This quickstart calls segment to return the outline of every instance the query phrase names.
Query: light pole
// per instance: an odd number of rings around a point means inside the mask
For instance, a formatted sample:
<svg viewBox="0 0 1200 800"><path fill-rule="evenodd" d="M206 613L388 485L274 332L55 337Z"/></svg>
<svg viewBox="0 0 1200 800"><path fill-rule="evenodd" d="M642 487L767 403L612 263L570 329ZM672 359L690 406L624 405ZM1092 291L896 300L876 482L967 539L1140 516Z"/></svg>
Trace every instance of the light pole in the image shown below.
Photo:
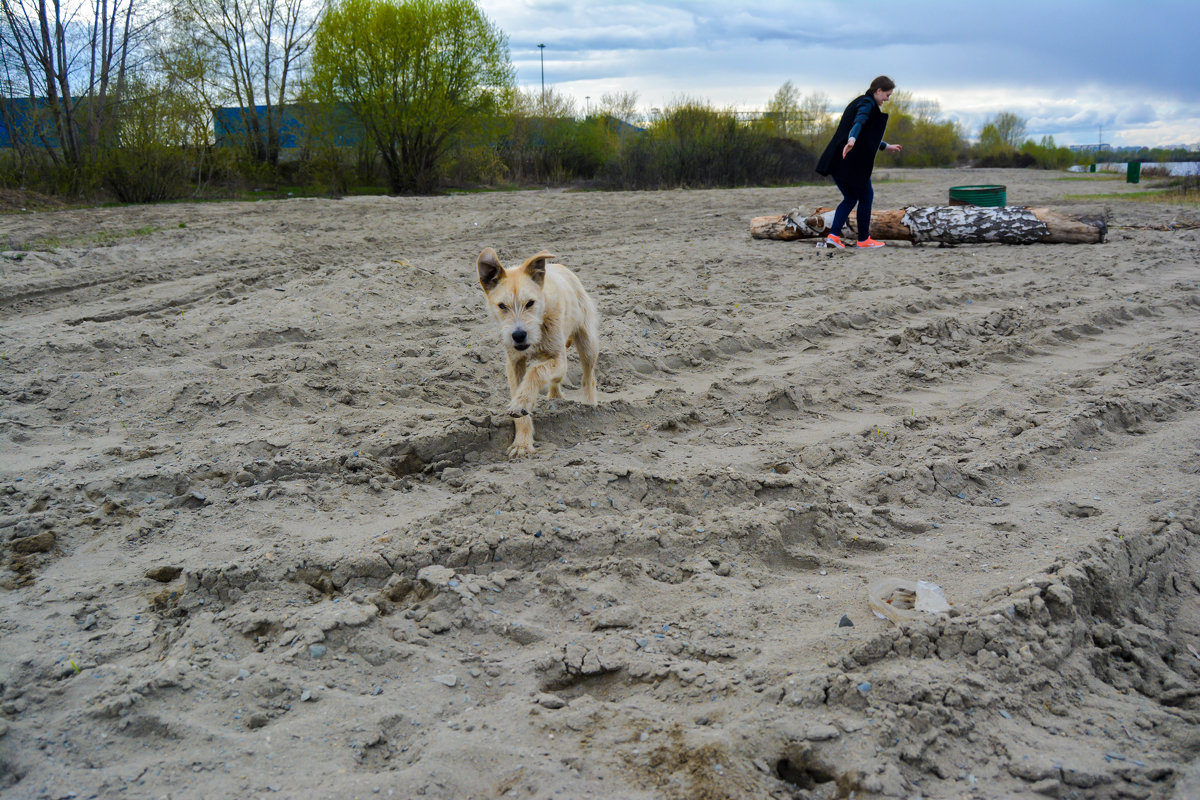
<svg viewBox="0 0 1200 800"><path fill-rule="evenodd" d="M545 111L545 92L544 69L544 49L546 45L543 42L538 44L541 69L541 98L542 110Z"/></svg>

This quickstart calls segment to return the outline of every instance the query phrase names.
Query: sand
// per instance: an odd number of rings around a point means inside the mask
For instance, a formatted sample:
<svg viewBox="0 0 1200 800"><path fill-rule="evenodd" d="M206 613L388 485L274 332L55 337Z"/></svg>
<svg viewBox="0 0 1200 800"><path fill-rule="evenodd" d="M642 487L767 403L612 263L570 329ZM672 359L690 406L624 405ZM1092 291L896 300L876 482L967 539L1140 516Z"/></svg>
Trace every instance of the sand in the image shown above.
<svg viewBox="0 0 1200 800"><path fill-rule="evenodd" d="M465 798L1200 797L1200 230L1153 227L1200 220L1197 209L1089 196L1140 190L1116 179L1035 171L877 170L877 208L944 203L950 185L1004 183L1008 202L1108 218L1110 239L1101 245L894 246L858 254L748 237L749 218L838 200L832 187L621 193L546 191L94 208L0 215L0 579L0 798ZM510 264L546 247L580 275L601 309L600 405L581 405L574 359L563 400L538 407L536 456L513 462L502 353L475 277L475 256L490 245ZM868 610L870 584L887 577L938 584L953 608L899 627Z"/></svg>

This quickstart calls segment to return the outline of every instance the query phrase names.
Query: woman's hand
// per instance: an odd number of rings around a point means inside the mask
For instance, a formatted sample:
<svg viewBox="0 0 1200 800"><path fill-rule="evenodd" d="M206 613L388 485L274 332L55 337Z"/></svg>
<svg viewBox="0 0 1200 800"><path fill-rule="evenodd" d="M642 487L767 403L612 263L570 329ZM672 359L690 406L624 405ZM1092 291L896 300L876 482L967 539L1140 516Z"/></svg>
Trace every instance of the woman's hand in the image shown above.
<svg viewBox="0 0 1200 800"><path fill-rule="evenodd" d="M855 142L855 138L849 138L847 143L843 149L842 154L844 160L854 146Z"/></svg>
<svg viewBox="0 0 1200 800"><path fill-rule="evenodd" d="M895 144L891 144L886 147L887 152L899 152L903 149L901 145Z"/></svg>

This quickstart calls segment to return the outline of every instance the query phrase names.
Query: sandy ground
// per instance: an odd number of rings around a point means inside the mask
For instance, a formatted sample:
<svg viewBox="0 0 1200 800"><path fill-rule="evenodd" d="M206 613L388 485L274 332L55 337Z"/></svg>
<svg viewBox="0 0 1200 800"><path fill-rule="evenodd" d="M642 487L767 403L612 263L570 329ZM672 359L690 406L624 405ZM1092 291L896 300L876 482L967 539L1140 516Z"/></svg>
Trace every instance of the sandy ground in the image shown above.
<svg viewBox="0 0 1200 800"><path fill-rule="evenodd" d="M1195 208L1066 196L1133 191L1117 179L1025 171L913 171L878 169L877 209L944 203L950 185L1004 183L1009 201L1109 219L1110 239L1101 245L893 246L864 254L748 237L749 218L837 200L833 187L630 193L537 191L426 198L348 198L64 210L0 215L0 543L0 798L813 798L1200 797L1200 230L1154 230L1150 226L1200 219ZM601 309L600 405L580 405L574 360L564 401L538 407L536 456L507 461L512 431L501 351L475 277L475 256L488 245L510 264L546 247L580 275ZM954 609L899 627L868 610L869 584L889 576L940 584Z"/></svg>

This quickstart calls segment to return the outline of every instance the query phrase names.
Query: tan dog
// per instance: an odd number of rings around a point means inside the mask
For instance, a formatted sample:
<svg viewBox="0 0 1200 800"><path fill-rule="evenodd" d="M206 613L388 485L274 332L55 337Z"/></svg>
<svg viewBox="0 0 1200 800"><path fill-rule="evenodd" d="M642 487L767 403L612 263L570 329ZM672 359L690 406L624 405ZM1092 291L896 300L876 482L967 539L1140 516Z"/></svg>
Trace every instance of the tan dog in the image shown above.
<svg viewBox="0 0 1200 800"><path fill-rule="evenodd" d="M494 250L486 247L477 260L479 278L494 318L500 325L500 337L507 354L507 376L512 397L507 412L515 418L515 438L507 453L510 457L527 456L534 451L532 414L541 391L546 388L550 399L561 398L560 385L567 371L567 349L574 345L581 359L583 399L589 404L596 405L597 393L594 369L598 353L598 311L577 276L564 266L547 262L553 255L543 251L525 261L520 267L509 269L502 267Z"/></svg>

